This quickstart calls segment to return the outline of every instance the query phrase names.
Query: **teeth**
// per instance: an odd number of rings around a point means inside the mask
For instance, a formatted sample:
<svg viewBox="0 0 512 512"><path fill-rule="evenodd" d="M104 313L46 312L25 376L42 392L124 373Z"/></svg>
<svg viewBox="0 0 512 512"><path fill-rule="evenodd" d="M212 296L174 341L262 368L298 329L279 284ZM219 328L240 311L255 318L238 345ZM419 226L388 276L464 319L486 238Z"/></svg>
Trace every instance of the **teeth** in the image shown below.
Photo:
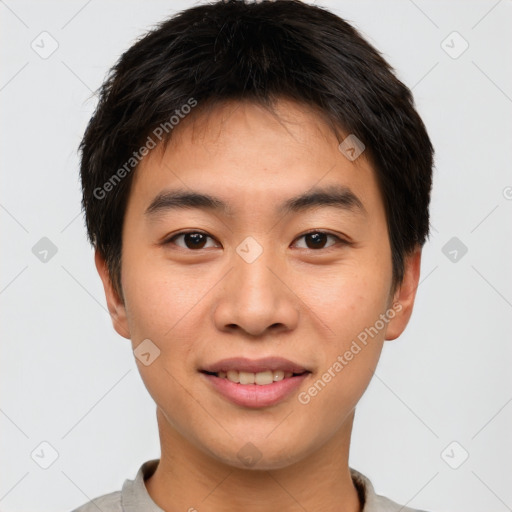
<svg viewBox="0 0 512 512"><path fill-rule="evenodd" d="M267 385L272 383L273 381L273 375L271 371L266 371L264 372L260 372L255 374L255 383L259 385Z"/></svg>
<svg viewBox="0 0 512 512"><path fill-rule="evenodd" d="M285 374L283 371L277 370L273 372L272 371L273 381L276 382L284 379L285 375ZM287 372L290 373L292 372Z"/></svg>
<svg viewBox="0 0 512 512"><path fill-rule="evenodd" d="M240 382L239 376L239 372L234 370L229 370L227 373L227 379L233 382L238 383ZM221 376L220 373L218 374L219 378Z"/></svg>
<svg viewBox="0 0 512 512"><path fill-rule="evenodd" d="M248 384L267 385L283 380L283 379L292 377L293 373L291 372L286 372L279 370L274 371L270 370L256 373L232 370L225 372L221 371L216 374L220 378L226 378L232 382L239 383L244 385Z"/></svg>
<svg viewBox="0 0 512 512"><path fill-rule="evenodd" d="M255 375L254 373L246 372L241 371L240 373L239 371L239 380L240 384L254 384L255 380Z"/></svg>

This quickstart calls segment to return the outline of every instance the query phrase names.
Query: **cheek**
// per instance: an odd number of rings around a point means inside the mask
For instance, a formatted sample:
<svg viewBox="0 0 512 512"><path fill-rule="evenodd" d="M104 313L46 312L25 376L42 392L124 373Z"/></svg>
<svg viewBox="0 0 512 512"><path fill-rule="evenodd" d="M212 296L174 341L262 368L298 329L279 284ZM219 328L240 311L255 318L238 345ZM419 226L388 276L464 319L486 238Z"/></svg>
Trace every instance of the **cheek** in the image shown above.
<svg viewBox="0 0 512 512"><path fill-rule="evenodd" d="M125 261L125 268L130 269L123 273L123 289L125 293L127 314L134 340L154 337L156 339L168 338L173 331L177 330L181 327L182 321L208 290L208 283L182 271L176 272L171 265L165 263L146 260L141 256L132 258L127 254Z"/></svg>
<svg viewBox="0 0 512 512"><path fill-rule="evenodd" d="M127 317L132 335L132 347L137 354L137 348L142 341L148 339L154 344L157 357L147 365L136 357L136 362L142 379L149 393L162 410L170 410L176 408L184 413L190 405L190 397L184 389L187 384L192 356L198 342L197 321L194 317L195 307L208 288L207 284L194 281L193 277L175 272L166 264L151 262L138 253L132 258L126 253L123 281Z"/></svg>
<svg viewBox="0 0 512 512"><path fill-rule="evenodd" d="M300 280L300 295L307 307L313 311L324 327L329 345L335 346L339 349L366 328L372 326L387 307L391 284L391 277L389 272L378 265L370 265L360 261L349 265L341 266L337 269L331 269L323 275L319 273L308 275Z"/></svg>
<svg viewBox="0 0 512 512"><path fill-rule="evenodd" d="M206 297L218 279L211 275L199 277L198 270L193 268L177 270L169 261L144 258L144 254L127 252L125 262L126 271L123 275L123 285L128 323L132 337L132 346L134 351L143 340L149 339L159 350L159 357L149 368L137 362L141 375L147 386L153 388L150 392L158 402L158 388L168 389L170 393L195 372L194 361L202 346L205 337L203 332Z"/></svg>
<svg viewBox="0 0 512 512"><path fill-rule="evenodd" d="M373 262L360 260L333 273L329 276L302 281L302 294L309 297L308 304L324 326L323 335L318 336L319 351L321 363L314 387L308 395L314 397L322 395L317 404L328 402L327 411L332 406L339 410L348 405L355 405L367 386L378 362L390 317L386 317L391 283L391 264L375 257Z"/></svg>

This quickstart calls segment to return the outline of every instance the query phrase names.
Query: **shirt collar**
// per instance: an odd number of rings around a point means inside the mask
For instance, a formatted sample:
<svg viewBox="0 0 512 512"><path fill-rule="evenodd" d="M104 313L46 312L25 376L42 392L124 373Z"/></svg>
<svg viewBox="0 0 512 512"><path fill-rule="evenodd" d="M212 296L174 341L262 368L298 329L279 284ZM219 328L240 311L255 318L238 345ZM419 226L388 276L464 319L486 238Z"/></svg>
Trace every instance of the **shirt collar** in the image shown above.
<svg viewBox="0 0 512 512"><path fill-rule="evenodd" d="M123 485L121 496L123 512L164 512L152 499L147 491L144 481L152 475L158 466L159 459L152 459L142 464L138 471L134 480L126 479ZM351 476L358 493L363 506L362 512L376 512L379 508L378 498L370 480L365 476L354 469L350 468Z"/></svg>
<svg viewBox="0 0 512 512"><path fill-rule="evenodd" d="M121 495L122 508L123 512L164 512L152 499L147 491L144 481L152 475L158 466L159 459L152 459L142 464L137 473L135 480L126 479L123 485Z"/></svg>

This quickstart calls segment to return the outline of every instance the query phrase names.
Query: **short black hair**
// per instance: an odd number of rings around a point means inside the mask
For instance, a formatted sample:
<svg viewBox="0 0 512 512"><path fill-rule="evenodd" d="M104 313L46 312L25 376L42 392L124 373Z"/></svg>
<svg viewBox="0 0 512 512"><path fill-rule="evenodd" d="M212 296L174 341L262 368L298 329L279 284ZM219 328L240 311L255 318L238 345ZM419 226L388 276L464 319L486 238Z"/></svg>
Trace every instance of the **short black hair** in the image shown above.
<svg viewBox="0 0 512 512"><path fill-rule="evenodd" d="M429 209L434 151L423 122L415 109L411 91L395 76L393 69L375 49L349 23L323 8L296 0L223 0L189 8L162 22L131 46L113 66L99 91L99 102L80 143L81 159L82 202L90 241L105 259L112 283L122 298L121 274L122 226L133 173L150 138L155 134L166 144L171 136L174 123L196 105L215 105L224 101L252 101L271 109L278 99L287 99L313 107L345 135L353 134L366 146L365 155L373 166L384 202L392 254L393 282L398 285L403 279L405 256L424 243L429 233Z"/></svg>

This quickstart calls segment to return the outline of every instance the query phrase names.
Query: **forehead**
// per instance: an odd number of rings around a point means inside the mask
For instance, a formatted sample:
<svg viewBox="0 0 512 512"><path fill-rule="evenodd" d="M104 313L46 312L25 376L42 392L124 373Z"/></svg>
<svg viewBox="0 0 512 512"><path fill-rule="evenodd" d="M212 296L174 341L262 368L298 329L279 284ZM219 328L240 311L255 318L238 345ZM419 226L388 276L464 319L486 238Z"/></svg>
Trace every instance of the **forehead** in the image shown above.
<svg viewBox="0 0 512 512"><path fill-rule="evenodd" d="M250 206L255 210L263 206L275 208L278 203L285 208L291 204L284 201L317 189L345 188L362 206L380 198L373 169L364 154L352 161L340 149L340 139L317 111L289 100L279 100L272 110L250 102L225 102L205 111L198 109L175 128L167 145L160 144L142 160L133 177L131 201L144 201L146 209L160 195L171 188L213 196L220 199L227 213L233 214Z"/></svg>

